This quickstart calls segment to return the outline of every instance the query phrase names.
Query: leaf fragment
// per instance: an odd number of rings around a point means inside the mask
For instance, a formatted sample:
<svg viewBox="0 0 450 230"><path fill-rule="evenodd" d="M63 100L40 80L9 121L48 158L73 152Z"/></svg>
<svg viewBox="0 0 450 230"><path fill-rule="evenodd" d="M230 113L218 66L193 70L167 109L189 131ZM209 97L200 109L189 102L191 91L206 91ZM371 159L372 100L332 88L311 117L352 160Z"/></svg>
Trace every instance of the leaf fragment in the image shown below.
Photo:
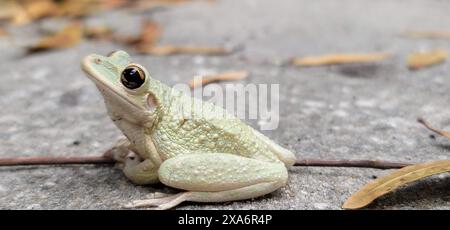
<svg viewBox="0 0 450 230"><path fill-rule="evenodd" d="M8 35L7 34L6 30L1 27L0 28L0 37L4 36Z"/></svg>
<svg viewBox="0 0 450 230"><path fill-rule="evenodd" d="M27 0L29 1L25 1L22 3L23 7L27 13L31 20L35 20L47 17L54 16L58 14L59 10L58 6L51 0L32 0L34 1Z"/></svg>
<svg viewBox="0 0 450 230"><path fill-rule="evenodd" d="M232 53L232 50L227 49L220 47L197 46L181 45L162 45L158 46L154 46L138 50L142 53L155 55L160 56L180 54L188 54L209 55L227 55Z"/></svg>
<svg viewBox="0 0 450 230"><path fill-rule="evenodd" d="M58 11L59 15L57 16L76 17L82 17L87 15L93 12L93 11L97 11L99 10L98 1L86 0L65 0L59 4L59 8Z"/></svg>
<svg viewBox="0 0 450 230"><path fill-rule="evenodd" d="M182 5L188 3L194 2L194 0L139 0L141 1L137 1L128 8L132 11L142 12L154 9L154 8L165 7L170 7Z"/></svg>
<svg viewBox="0 0 450 230"><path fill-rule="evenodd" d="M82 26L80 22L76 21L71 23L58 32L52 35L43 38L37 43L33 45L28 47L27 49L29 53L41 51L51 49L58 49L71 47L77 45L81 41L83 33Z"/></svg>
<svg viewBox="0 0 450 230"><path fill-rule="evenodd" d="M0 1L0 21L4 21L11 22L15 25L21 25L29 23L31 19L24 8L18 2L14 1Z"/></svg>
<svg viewBox="0 0 450 230"><path fill-rule="evenodd" d="M435 49L433 50L421 52L414 52L410 54L407 58L407 65L409 69L414 70L432 66L437 64L442 63L448 58L448 52L445 50L439 49Z"/></svg>
<svg viewBox="0 0 450 230"><path fill-rule="evenodd" d="M442 173L449 172L450 170L450 160L441 160L439 161L429 162L405 167L387 175L379 178L369 183L363 187L357 192L352 195L342 206L343 209L358 209L366 206L379 197L387 193L396 189L401 186L411 182L416 181L423 178Z"/></svg>
<svg viewBox="0 0 450 230"><path fill-rule="evenodd" d="M111 28L104 26L93 26L91 27L86 27L84 30L84 35L86 38L93 39L109 39L112 37L113 31Z"/></svg>
<svg viewBox="0 0 450 230"><path fill-rule="evenodd" d="M406 37L413 38L435 39L450 39L450 31L407 31L402 34L402 35Z"/></svg>
<svg viewBox="0 0 450 230"><path fill-rule="evenodd" d="M249 76L249 72L245 70L241 70L239 71L235 71L227 72L219 74L211 75L198 76L189 81L189 85L192 89L198 87L200 87L207 84L215 82L223 81L240 80L245 78Z"/></svg>
<svg viewBox="0 0 450 230"><path fill-rule="evenodd" d="M450 133L442 130L437 129L433 127L426 121L422 118L418 118L417 121L422 124L428 129L431 131L432 131L440 135L445 137L450 138Z"/></svg>
<svg viewBox="0 0 450 230"><path fill-rule="evenodd" d="M314 56L299 58L293 58L291 62L296 66L311 66L332 65L338 64L357 63L363 63L380 61L386 59L389 55L385 53L344 53L342 54L332 54L320 56Z"/></svg>
<svg viewBox="0 0 450 230"><path fill-rule="evenodd" d="M143 21L140 34L136 37L131 37L117 38L118 41L129 45L133 45L135 49L139 51L148 49L158 43L162 33L162 27L156 22L148 20L144 20L146 21Z"/></svg>

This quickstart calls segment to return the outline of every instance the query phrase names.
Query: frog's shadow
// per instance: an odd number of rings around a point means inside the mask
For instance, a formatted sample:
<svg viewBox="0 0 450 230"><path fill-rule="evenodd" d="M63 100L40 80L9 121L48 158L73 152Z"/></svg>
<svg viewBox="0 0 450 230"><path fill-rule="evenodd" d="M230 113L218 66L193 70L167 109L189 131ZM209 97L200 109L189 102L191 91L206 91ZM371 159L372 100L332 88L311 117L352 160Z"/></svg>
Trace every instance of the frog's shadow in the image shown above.
<svg viewBox="0 0 450 230"><path fill-rule="evenodd" d="M435 176L429 178L425 178L418 181L407 184L396 190L388 193L374 201L374 202L367 207L367 209L394 209L400 206L408 206L417 205L417 203L426 204L432 204L443 201L450 203L450 176L445 176L444 178Z"/></svg>

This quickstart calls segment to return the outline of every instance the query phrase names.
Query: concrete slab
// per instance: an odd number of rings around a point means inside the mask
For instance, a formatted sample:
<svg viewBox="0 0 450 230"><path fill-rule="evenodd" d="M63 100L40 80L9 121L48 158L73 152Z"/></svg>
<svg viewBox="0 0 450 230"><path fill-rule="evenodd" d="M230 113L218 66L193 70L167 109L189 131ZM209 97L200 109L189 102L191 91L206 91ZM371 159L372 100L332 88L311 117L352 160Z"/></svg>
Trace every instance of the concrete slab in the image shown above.
<svg viewBox="0 0 450 230"><path fill-rule="evenodd" d="M241 83L280 83L280 124L278 129L264 133L293 152L300 158L344 159L379 159L409 162L449 159L450 140L440 137L430 138L430 133L416 123L417 116L423 116L444 129L450 130L449 89L449 63L412 73L405 66L405 56L412 51L437 47L450 49L448 40L405 39L399 36L402 31L410 29L450 29L450 3L445 1L383 1L355 0L330 1L326 0L307 1L303 0L223 1L213 3L195 3L165 10L159 10L140 15L131 15L121 12L100 14L86 20L90 23L109 25L122 33L137 33L142 18L151 18L161 23L165 29L161 43L242 46L242 50L230 56L218 57L206 57L185 55L165 57L135 56L135 61L149 68L152 76L170 85L187 81L194 75L203 71L220 71L247 69L252 75ZM121 136L107 116L100 96L93 84L85 77L79 66L81 58L90 53L108 53L113 50L128 48L113 43L87 41L74 48L24 56L20 45L32 42L36 37L37 26L11 30L16 40L0 39L1 58L0 67L0 157L13 156L63 155L75 156L100 154ZM117 209L129 201L144 198L152 192L176 192L163 186L136 186L127 181L119 170L105 166L78 166L46 167L0 167L0 209ZM183 204L178 209L339 209L347 197L373 178L389 172L384 170L339 168L297 168L290 169L289 185L269 195L254 200L216 204ZM450 209L450 178L446 175L438 175L403 188L382 198L368 208L375 209ZM376 64L352 65L310 68L297 68L281 64L290 57L341 52L367 52L386 51L394 54L393 58ZM44 21L41 26L55 28L63 22L57 21ZM257 121L251 120L252 126L258 128Z"/></svg>

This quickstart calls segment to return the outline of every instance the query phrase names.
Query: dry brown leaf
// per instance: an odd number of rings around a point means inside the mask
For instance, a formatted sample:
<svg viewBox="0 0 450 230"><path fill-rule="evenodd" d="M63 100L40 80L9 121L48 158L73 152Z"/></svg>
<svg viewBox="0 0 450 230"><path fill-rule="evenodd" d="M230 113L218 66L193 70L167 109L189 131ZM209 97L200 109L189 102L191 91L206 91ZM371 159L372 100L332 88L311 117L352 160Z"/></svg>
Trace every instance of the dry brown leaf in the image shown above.
<svg viewBox="0 0 450 230"><path fill-rule="evenodd" d="M19 26L28 24L32 22L32 18L27 14L25 10L18 10L14 17L13 16L12 22L14 25Z"/></svg>
<svg viewBox="0 0 450 230"><path fill-rule="evenodd" d="M134 4L135 1L125 0L97 0L94 2L98 3L100 9L105 10L109 10L121 7L132 4Z"/></svg>
<svg viewBox="0 0 450 230"><path fill-rule="evenodd" d="M140 12L150 10L155 8L164 7L169 7L176 6L188 3L194 2L194 0L141 0L137 1L128 8L133 11L138 11Z"/></svg>
<svg viewBox="0 0 450 230"><path fill-rule="evenodd" d="M104 26L95 26L91 27L88 27L84 29L84 36L90 39L109 39L112 37L113 31L111 28Z"/></svg>
<svg viewBox="0 0 450 230"><path fill-rule="evenodd" d="M6 36L7 34L6 30L0 27L0 38L2 36Z"/></svg>
<svg viewBox="0 0 450 230"><path fill-rule="evenodd" d="M21 3L26 12L31 19L31 20L35 20L47 17L54 16L58 14L59 10L58 6L51 0L27 0L29 1L24 1Z"/></svg>
<svg viewBox="0 0 450 230"><path fill-rule="evenodd" d="M407 64L409 69L414 70L423 68L438 64L444 62L448 57L448 52L444 50L438 49L433 50L424 52L415 52L410 54L407 59Z"/></svg>
<svg viewBox="0 0 450 230"><path fill-rule="evenodd" d="M450 39L450 31L408 31L402 34L402 35L406 37L412 38L416 38L435 39Z"/></svg>
<svg viewBox="0 0 450 230"><path fill-rule="evenodd" d="M210 55L225 55L233 53L232 52L232 51L221 47L217 47L195 46L190 46L170 45L162 45L158 46L150 47L148 48L139 50L139 52L149 54L161 56L167 55L182 54L189 54Z"/></svg>
<svg viewBox="0 0 450 230"><path fill-rule="evenodd" d="M419 164L414 165L405 167L385 176L377 179L371 182L366 185L353 195L343 204L342 208L347 209L358 209L366 206L379 197L387 193L396 189L401 186L414 181L430 176L450 171L450 160L441 160L443 161L438 161Z"/></svg>
<svg viewBox="0 0 450 230"><path fill-rule="evenodd" d="M81 41L83 33L82 26L80 22L72 22L60 31L52 35L43 38L36 44L28 47L28 52L34 52L51 49L55 49L66 48L71 47L77 45Z"/></svg>
<svg viewBox="0 0 450 230"><path fill-rule="evenodd" d="M10 21L14 16L16 12L20 6L17 5L17 3L9 1L0 1L0 21Z"/></svg>
<svg viewBox="0 0 450 230"><path fill-rule="evenodd" d="M211 75L199 76L193 78L195 79L190 80L188 84L192 88L200 87L207 84L215 82L223 81L240 80L245 78L249 76L249 72L245 70L241 70L239 71L235 71L222 73L220 74Z"/></svg>
<svg viewBox="0 0 450 230"><path fill-rule="evenodd" d="M16 1L0 1L0 21L6 21L11 22L15 25L21 25L29 23L31 19L25 9Z"/></svg>
<svg viewBox="0 0 450 230"><path fill-rule="evenodd" d="M379 61L386 59L389 55L385 53L366 53L368 54L360 53L350 53L346 54L334 54L319 56L315 56L299 58L292 58L292 64L296 66L311 66L330 65L336 64L359 63L363 63Z"/></svg>
<svg viewBox="0 0 450 230"><path fill-rule="evenodd" d="M158 43L162 33L162 27L156 22L148 20L144 20L146 21L143 21L140 34L136 37L120 37L116 38L117 41L128 45L132 45L135 49L139 51L148 49Z"/></svg>
<svg viewBox="0 0 450 230"><path fill-rule="evenodd" d="M63 16L74 17L83 17L96 10L98 10L98 5L97 1L81 0L64 0L59 6L59 15Z"/></svg>

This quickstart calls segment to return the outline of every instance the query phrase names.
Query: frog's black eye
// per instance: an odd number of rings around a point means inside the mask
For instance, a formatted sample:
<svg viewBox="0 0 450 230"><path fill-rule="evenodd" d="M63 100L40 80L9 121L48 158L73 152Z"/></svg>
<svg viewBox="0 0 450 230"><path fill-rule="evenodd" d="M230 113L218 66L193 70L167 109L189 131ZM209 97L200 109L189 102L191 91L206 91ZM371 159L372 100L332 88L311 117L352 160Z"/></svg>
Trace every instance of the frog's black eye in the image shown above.
<svg viewBox="0 0 450 230"><path fill-rule="evenodd" d="M140 68L136 66L130 66L124 69L121 75L121 82L126 88L131 89L136 89L143 85L145 81L145 75L144 71Z"/></svg>

